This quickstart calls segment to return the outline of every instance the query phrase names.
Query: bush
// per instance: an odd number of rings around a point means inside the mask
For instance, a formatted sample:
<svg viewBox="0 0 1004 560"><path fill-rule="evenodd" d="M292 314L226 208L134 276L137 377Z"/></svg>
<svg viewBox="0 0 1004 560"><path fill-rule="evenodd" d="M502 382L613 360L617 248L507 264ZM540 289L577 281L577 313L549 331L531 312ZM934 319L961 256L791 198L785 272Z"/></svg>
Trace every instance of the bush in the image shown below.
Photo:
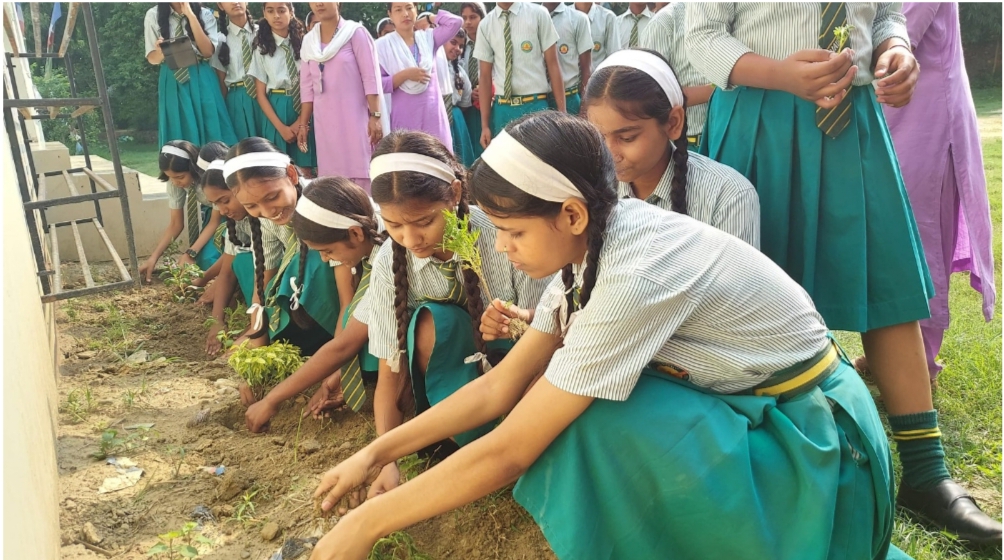
<svg viewBox="0 0 1004 560"><path fill-rule="evenodd" d="M67 146L71 153L75 153L75 146L79 138L78 119L55 119L41 121L46 140L60 142ZM53 67L49 77L43 75L33 77L35 86L42 98L62 98L71 97L69 82L64 69ZM96 148L107 144L104 132L103 119L99 108L82 115L82 120L89 148L92 154ZM38 108L37 113L44 114L48 112L47 108ZM64 109L62 113L76 109L74 108Z"/></svg>

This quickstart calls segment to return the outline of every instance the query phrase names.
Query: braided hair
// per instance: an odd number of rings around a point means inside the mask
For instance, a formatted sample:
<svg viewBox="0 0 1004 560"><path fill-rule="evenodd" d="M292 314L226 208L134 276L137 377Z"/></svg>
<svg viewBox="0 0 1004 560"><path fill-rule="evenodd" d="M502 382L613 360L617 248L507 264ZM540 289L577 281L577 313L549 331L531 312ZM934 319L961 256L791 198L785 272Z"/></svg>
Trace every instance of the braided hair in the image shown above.
<svg viewBox="0 0 1004 560"><path fill-rule="evenodd" d="M423 173L408 171L389 172L372 178L371 190L374 201L380 204L406 204L411 201L430 203L449 201L453 196L452 185L438 178ZM384 137L373 152L373 157L393 153L414 153L438 159L452 168L456 178L461 183L461 193L456 214L461 220L470 213L467 194L468 184L466 171L449 150L436 138L426 133L417 131L395 131ZM397 337L400 352L407 352L407 332L411 313L407 306L409 289L407 249L392 239L392 265L395 287L394 303L397 322ZM476 348L479 352L487 353L485 343L480 332L480 322L484 309L478 276L471 269L463 268L463 284L467 299L467 310L471 318Z"/></svg>
<svg viewBox="0 0 1004 560"><path fill-rule="evenodd" d="M169 39L173 37L173 30L170 23L170 16L173 10L170 3L157 3L157 12L158 24L160 31L160 36L164 39ZM198 2L188 2L193 12L196 16L203 31L205 34L205 24L202 19L202 4ZM185 28L187 36L195 43L195 37L189 21L185 17Z"/></svg>
<svg viewBox="0 0 1004 560"><path fill-rule="evenodd" d="M462 93L464 89L464 82L461 73L461 67L459 63L460 56L450 61L453 69L454 77L454 86L457 91ZM463 38L465 47L468 39L467 32L460 28L454 38ZM461 54L463 51L464 47L461 47Z"/></svg>
<svg viewBox="0 0 1004 560"><path fill-rule="evenodd" d="M223 40L219 44L217 48L217 58L223 67L229 67L231 56L230 47L227 40ZM225 39L228 37L229 31L228 27L229 18L225 11L220 10L218 25L220 32ZM256 26L250 12L250 4L246 4L245 9L247 24L251 26L252 35L256 30Z"/></svg>
<svg viewBox="0 0 1004 560"><path fill-rule="evenodd" d="M599 70L590 77L582 104L583 113L591 105L606 99L612 101L619 112L626 117L636 119L655 119L661 125L668 123L670 111L674 108L659 83L646 73L633 68L618 66L610 66ZM672 141L672 160L674 167L670 193L671 208L676 213L687 214L687 177L689 152L686 134L686 116L684 116L681 135ZM634 49L652 54L665 62L669 71L673 73L672 67L658 52L647 49Z"/></svg>
<svg viewBox="0 0 1004 560"><path fill-rule="evenodd" d="M258 22L256 34L253 42L252 49L257 48L261 54L270 56L275 54L277 46L272 30L267 18L263 16ZM303 22L296 17L293 4L292 2L283 2L282 4L286 5L290 12L289 39L293 54L295 60L300 60L300 52L303 38L306 33L306 28Z"/></svg>

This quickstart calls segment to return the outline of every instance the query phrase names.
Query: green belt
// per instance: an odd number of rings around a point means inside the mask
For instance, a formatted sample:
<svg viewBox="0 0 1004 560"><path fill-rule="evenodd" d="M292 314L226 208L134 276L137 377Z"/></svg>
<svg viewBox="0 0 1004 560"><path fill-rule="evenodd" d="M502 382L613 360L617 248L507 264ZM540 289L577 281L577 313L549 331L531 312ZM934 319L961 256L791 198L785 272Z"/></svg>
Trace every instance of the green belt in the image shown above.
<svg viewBox="0 0 1004 560"><path fill-rule="evenodd" d="M506 98L501 96L495 96L495 103L506 105L519 106L523 104L538 100L543 100L547 99L547 94L534 94L526 96L519 96Z"/></svg>

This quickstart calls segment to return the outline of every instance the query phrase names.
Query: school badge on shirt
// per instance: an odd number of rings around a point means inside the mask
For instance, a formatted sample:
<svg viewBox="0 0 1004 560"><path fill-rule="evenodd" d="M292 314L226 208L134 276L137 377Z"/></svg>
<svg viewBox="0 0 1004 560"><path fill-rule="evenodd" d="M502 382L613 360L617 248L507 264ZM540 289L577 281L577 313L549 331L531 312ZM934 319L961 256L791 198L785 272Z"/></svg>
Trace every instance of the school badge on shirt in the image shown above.
<svg viewBox="0 0 1004 560"><path fill-rule="evenodd" d="M601 48L602 46L600 42L594 42L593 48L593 52L598 52Z"/></svg>
<svg viewBox="0 0 1004 560"><path fill-rule="evenodd" d="M567 54L569 51L569 46L566 44L561 44L559 48L559 52L562 54Z"/></svg>
<svg viewBox="0 0 1004 560"><path fill-rule="evenodd" d="M531 42L529 41L525 41L521 43L520 47L523 52L530 52L533 50L533 46Z"/></svg>

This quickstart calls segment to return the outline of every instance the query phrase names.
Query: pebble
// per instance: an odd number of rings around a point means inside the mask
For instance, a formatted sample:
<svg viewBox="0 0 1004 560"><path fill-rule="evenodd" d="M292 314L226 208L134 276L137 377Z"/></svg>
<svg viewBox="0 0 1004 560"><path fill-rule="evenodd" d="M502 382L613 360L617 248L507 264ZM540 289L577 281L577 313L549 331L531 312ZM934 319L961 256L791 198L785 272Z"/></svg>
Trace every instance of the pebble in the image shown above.
<svg viewBox="0 0 1004 560"><path fill-rule="evenodd" d="M68 510L72 510L76 509L77 505L73 500L72 500L67 499L64 505L64 507Z"/></svg>
<svg viewBox="0 0 1004 560"><path fill-rule="evenodd" d="M320 443L315 439L309 439L300 443L300 449L303 453L308 455L316 452L320 450Z"/></svg>
<svg viewBox="0 0 1004 560"><path fill-rule="evenodd" d="M241 554L241 558L244 559L250 558L251 554L250 551L244 550Z"/></svg>
<svg viewBox="0 0 1004 560"><path fill-rule="evenodd" d="M279 530L278 524L274 522L269 522L262 528L261 533L261 537L266 541L271 541L277 537Z"/></svg>
<svg viewBox="0 0 1004 560"><path fill-rule="evenodd" d="M349 442L344 442L339 446L339 450L347 450L351 447L351 443Z"/></svg>
<svg viewBox="0 0 1004 560"><path fill-rule="evenodd" d="M272 443L279 446L284 446L286 442L285 438L281 437L274 437L270 439Z"/></svg>
<svg viewBox="0 0 1004 560"><path fill-rule="evenodd" d="M225 377L221 377L214 381L214 385L219 388L226 387L237 389L237 383Z"/></svg>
<svg viewBox="0 0 1004 560"><path fill-rule="evenodd" d="M140 350L127 357L125 362L135 364L148 362L149 357L149 353L145 350Z"/></svg>
<svg viewBox="0 0 1004 560"><path fill-rule="evenodd" d="M100 543L103 539L97 532L97 531L93 524L87 521L84 525L81 531L82 537L84 540L90 544L96 545Z"/></svg>
<svg viewBox="0 0 1004 560"><path fill-rule="evenodd" d="M94 358L96 356L96 352L92 351L84 351L77 354L77 358L85 360Z"/></svg>

